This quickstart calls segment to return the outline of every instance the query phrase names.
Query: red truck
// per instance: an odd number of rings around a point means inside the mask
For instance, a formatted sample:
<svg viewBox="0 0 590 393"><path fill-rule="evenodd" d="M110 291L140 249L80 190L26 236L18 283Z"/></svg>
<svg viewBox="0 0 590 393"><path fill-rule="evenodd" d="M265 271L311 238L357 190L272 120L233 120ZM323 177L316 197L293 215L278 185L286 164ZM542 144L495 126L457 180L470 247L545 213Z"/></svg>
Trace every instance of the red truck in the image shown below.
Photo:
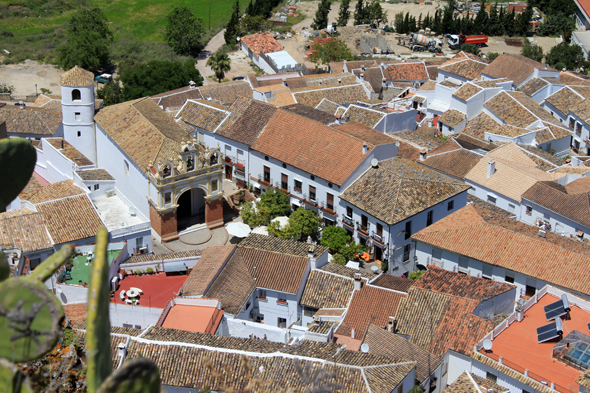
<svg viewBox="0 0 590 393"><path fill-rule="evenodd" d="M462 33L458 35L448 35L448 42L449 48L455 50L460 48L462 44L471 44L476 45L480 47L484 46L488 41L488 37L485 34L477 35L466 36Z"/></svg>

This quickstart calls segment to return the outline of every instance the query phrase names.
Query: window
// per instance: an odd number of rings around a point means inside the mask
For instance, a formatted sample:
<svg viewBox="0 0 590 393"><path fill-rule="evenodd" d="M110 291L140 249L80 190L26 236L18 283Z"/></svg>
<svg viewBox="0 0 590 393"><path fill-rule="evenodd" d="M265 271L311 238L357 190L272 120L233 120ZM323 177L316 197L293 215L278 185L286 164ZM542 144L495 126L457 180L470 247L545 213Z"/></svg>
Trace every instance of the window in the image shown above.
<svg viewBox="0 0 590 393"><path fill-rule="evenodd" d="M468 258L463 257L459 257L459 265L458 269L459 273L468 274L469 270L468 269Z"/></svg>
<svg viewBox="0 0 590 393"><path fill-rule="evenodd" d="M443 376L447 374L448 370L448 363L444 363L443 366L441 375Z"/></svg>
<svg viewBox="0 0 590 393"><path fill-rule="evenodd" d="M246 311L250 308L251 304L251 303L249 300L246 304L245 309Z"/></svg>
<svg viewBox="0 0 590 393"><path fill-rule="evenodd" d="M71 94L72 98L72 101L80 101L81 99L81 95L80 90L76 89L74 89Z"/></svg>
<svg viewBox="0 0 590 393"><path fill-rule="evenodd" d="M508 272L506 272L505 275L505 282L509 283L514 284L515 280L515 278L514 273Z"/></svg>
<svg viewBox="0 0 590 393"><path fill-rule="evenodd" d="M218 181L216 180L212 180L211 183L211 191L217 191L218 189Z"/></svg>
<svg viewBox="0 0 590 393"><path fill-rule="evenodd" d="M533 210L532 206L528 205L526 205L526 214L528 215L532 215Z"/></svg>
<svg viewBox="0 0 590 393"><path fill-rule="evenodd" d="M317 308L310 307L304 306L303 310L304 314L304 316L309 317L313 317L318 310Z"/></svg>
<svg viewBox="0 0 590 393"><path fill-rule="evenodd" d="M576 140L575 138L574 140L574 147L575 149L579 149L580 147L580 141Z"/></svg>
<svg viewBox="0 0 590 393"><path fill-rule="evenodd" d="M281 189L287 191L288 191L288 175L284 174L281 174Z"/></svg>
<svg viewBox="0 0 590 393"><path fill-rule="evenodd" d="M124 170L126 174L129 174L129 164L125 159L124 161Z"/></svg>
<svg viewBox="0 0 590 393"><path fill-rule="evenodd" d="M123 323L123 327L126 328L133 328L133 325L131 324L127 324Z"/></svg>
<svg viewBox="0 0 590 393"><path fill-rule="evenodd" d="M334 196L331 194L327 193L326 196L326 208L330 210L334 211Z"/></svg>
<svg viewBox="0 0 590 393"><path fill-rule="evenodd" d="M404 245L403 254L403 261L405 262L409 261L410 257L411 245L409 242L408 244Z"/></svg>
<svg viewBox="0 0 590 393"><path fill-rule="evenodd" d="M302 182L299 180L295 179L294 182L294 190L300 192L302 191Z"/></svg>
<svg viewBox="0 0 590 393"><path fill-rule="evenodd" d="M376 234L381 237L382 236L383 228L382 224L378 223L376 225Z"/></svg>
<svg viewBox="0 0 590 393"><path fill-rule="evenodd" d="M573 117L570 117L569 120L569 127L573 129L574 128L575 120Z"/></svg>
<svg viewBox="0 0 590 393"><path fill-rule="evenodd" d="M281 317L277 318L277 326L280 328L286 328L286 322L287 322L285 318L279 318Z"/></svg>
<svg viewBox="0 0 590 393"><path fill-rule="evenodd" d="M353 214L353 210L352 207L348 206L346 208L346 215L351 218L352 218Z"/></svg>
<svg viewBox="0 0 590 393"><path fill-rule="evenodd" d="M510 204L509 202L508 207L508 211L511 213L515 213L515 206L514 204Z"/></svg>
<svg viewBox="0 0 590 393"><path fill-rule="evenodd" d="M496 200L497 200L496 196L494 196L490 194L488 194L487 197L487 201L495 205L496 204Z"/></svg>
<svg viewBox="0 0 590 393"><path fill-rule="evenodd" d="M536 287L531 285L528 285L528 282L525 289L525 296L531 297L535 295L536 293Z"/></svg>
<svg viewBox="0 0 590 393"><path fill-rule="evenodd" d="M428 226L432 225L433 221L433 212L432 210L427 212L427 219L426 226Z"/></svg>
<svg viewBox="0 0 590 393"><path fill-rule="evenodd" d="M285 295L280 293L279 292L278 297L277 303L283 304L287 304L287 300Z"/></svg>
<svg viewBox="0 0 590 393"><path fill-rule="evenodd" d="M405 240L409 239L411 236L412 232L411 225L411 221L407 221L405 224L405 237L404 235Z"/></svg>
<svg viewBox="0 0 590 393"><path fill-rule="evenodd" d="M312 201L316 201L316 188L312 186L309 186L309 200Z"/></svg>
<svg viewBox="0 0 590 393"><path fill-rule="evenodd" d="M264 182L269 183L270 183L270 168L266 166L264 166L264 174L263 178Z"/></svg>
<svg viewBox="0 0 590 393"><path fill-rule="evenodd" d="M497 381L497 376L489 372L486 372L486 379L494 383L498 382Z"/></svg>
<svg viewBox="0 0 590 393"><path fill-rule="evenodd" d="M94 188L95 191L99 189L99 184L96 184L95 183Z"/></svg>
<svg viewBox="0 0 590 393"><path fill-rule="evenodd" d="M79 112L75 112L74 115L75 121L81 121L81 113Z"/></svg>
<svg viewBox="0 0 590 393"><path fill-rule="evenodd" d="M77 137L81 137L81 131L77 131Z"/></svg>
<svg viewBox="0 0 590 393"><path fill-rule="evenodd" d="M89 185L88 188L91 192L92 190L92 189Z"/></svg>
<svg viewBox="0 0 590 393"><path fill-rule="evenodd" d="M164 203L166 204L170 204L171 202L171 192L168 192L164 194Z"/></svg>
<svg viewBox="0 0 590 393"><path fill-rule="evenodd" d="M266 290L260 289L259 288L258 295L258 299L262 300L266 300L267 296L266 294Z"/></svg>
<svg viewBox="0 0 590 393"><path fill-rule="evenodd" d="M576 131L575 129L576 134L580 135L581 133L582 128L582 124L578 122L577 124L576 122Z"/></svg>
<svg viewBox="0 0 590 393"><path fill-rule="evenodd" d="M364 215L361 215L361 225L363 230L367 231L368 229L368 217Z"/></svg>
<svg viewBox="0 0 590 393"><path fill-rule="evenodd" d="M452 200L448 202L447 206L447 210L449 211L454 209L454 200Z"/></svg>
<svg viewBox="0 0 590 393"><path fill-rule="evenodd" d="M493 267L489 265L485 264L484 263L482 275L483 277L483 278L492 280L493 275Z"/></svg>
<svg viewBox="0 0 590 393"><path fill-rule="evenodd" d="M143 237L141 236L136 238L136 249L138 250L143 247Z"/></svg>
<svg viewBox="0 0 590 393"><path fill-rule="evenodd" d="M198 140L200 144L204 145L205 141L204 142L204 137L205 137L204 133L199 133L198 136Z"/></svg>

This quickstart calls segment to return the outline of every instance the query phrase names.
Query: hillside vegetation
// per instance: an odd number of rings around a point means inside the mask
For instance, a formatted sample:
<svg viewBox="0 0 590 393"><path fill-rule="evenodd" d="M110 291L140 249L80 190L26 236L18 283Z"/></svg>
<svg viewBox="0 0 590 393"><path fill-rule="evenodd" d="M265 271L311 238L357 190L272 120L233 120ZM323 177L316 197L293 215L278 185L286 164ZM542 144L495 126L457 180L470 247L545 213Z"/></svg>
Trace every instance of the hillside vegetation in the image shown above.
<svg viewBox="0 0 590 393"><path fill-rule="evenodd" d="M65 42L65 27L75 11L83 7L98 7L102 9L109 23L109 27L114 34L114 43L112 49L113 60L130 57L140 61L149 60L180 60L180 56L176 55L164 41L164 31L167 16L174 6L186 6L193 10L196 16L201 17L206 32L202 42L205 43L225 25L229 19L235 0L177 0L173 2L165 0L0 0L0 50L6 49L11 52L10 56L4 58L4 63L20 62L28 58L52 63L56 63L57 55L56 48ZM245 9L247 4L244 0L240 7ZM209 28L209 4L210 6L210 31Z"/></svg>

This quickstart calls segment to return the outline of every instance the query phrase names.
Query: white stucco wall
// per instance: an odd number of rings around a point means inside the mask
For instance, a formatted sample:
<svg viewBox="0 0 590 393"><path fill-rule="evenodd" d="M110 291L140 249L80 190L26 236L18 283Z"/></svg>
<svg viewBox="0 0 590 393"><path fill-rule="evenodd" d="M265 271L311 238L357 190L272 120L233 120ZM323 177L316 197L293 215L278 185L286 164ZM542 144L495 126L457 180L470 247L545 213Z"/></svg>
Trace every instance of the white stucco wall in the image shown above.
<svg viewBox="0 0 590 393"><path fill-rule="evenodd" d="M94 83L93 85L82 87L77 87L61 86L63 124L64 134L64 138L86 157L94 163L96 163L96 148L94 126L95 102ZM75 89L79 90L81 94L81 100L72 101L72 93Z"/></svg>
<svg viewBox="0 0 590 393"><path fill-rule="evenodd" d="M153 308L138 306L134 306L125 304L109 303L109 309L111 326L116 326L123 327L124 324L130 324L134 327L138 326L143 329L144 329L148 326L156 324L163 310L159 308Z"/></svg>
<svg viewBox="0 0 590 393"><path fill-rule="evenodd" d="M576 237L578 231L583 231L585 239L590 236L590 228L586 227L579 223L577 223L570 219L548 209L529 200L523 198L522 203L523 207L520 211L519 220L530 225L536 225L538 219L542 219L544 221L549 221L551 225L551 232L572 237ZM526 206L531 206L533 210L530 215L527 212Z"/></svg>
<svg viewBox="0 0 590 393"><path fill-rule="evenodd" d="M470 185L472 187L468 192L481 200L488 201L488 195L495 196L496 198L496 206L513 214L517 217L520 215L520 211L521 207L520 201L516 201L489 189L474 182L466 179L465 183Z"/></svg>

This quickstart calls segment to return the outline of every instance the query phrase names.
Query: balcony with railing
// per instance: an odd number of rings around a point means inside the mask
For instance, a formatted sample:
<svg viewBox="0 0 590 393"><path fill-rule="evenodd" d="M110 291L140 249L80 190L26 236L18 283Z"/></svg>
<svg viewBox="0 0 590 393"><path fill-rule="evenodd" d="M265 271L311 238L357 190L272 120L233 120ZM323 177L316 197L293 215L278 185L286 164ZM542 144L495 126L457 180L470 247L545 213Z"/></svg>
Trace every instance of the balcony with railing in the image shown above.
<svg viewBox="0 0 590 393"><path fill-rule="evenodd" d="M361 224L357 223L357 230L359 234L367 238L369 237L369 224L368 224L365 226Z"/></svg>
<svg viewBox="0 0 590 393"><path fill-rule="evenodd" d="M351 217L345 216L343 216L342 219L342 223L347 226L354 230L354 223Z"/></svg>
<svg viewBox="0 0 590 393"><path fill-rule="evenodd" d="M371 236L374 242L378 243L381 246L385 245L384 244L382 234L378 234L375 232L373 232Z"/></svg>
<svg viewBox="0 0 590 393"><path fill-rule="evenodd" d="M303 202L308 206L312 208L317 209L318 207L318 203L316 199L315 195L303 194Z"/></svg>
<svg viewBox="0 0 590 393"><path fill-rule="evenodd" d="M265 172L263 173L259 173L258 176L258 182L265 186L272 186L273 182L269 172Z"/></svg>
<svg viewBox="0 0 590 393"><path fill-rule="evenodd" d="M280 181L277 181L275 184L276 188L277 188L287 193L290 193L290 188L288 185L288 183Z"/></svg>
<svg viewBox="0 0 590 393"><path fill-rule="evenodd" d="M334 210L334 206L333 204L329 204L325 201L323 201L320 203L320 207L323 212L332 216L337 216L337 214Z"/></svg>

